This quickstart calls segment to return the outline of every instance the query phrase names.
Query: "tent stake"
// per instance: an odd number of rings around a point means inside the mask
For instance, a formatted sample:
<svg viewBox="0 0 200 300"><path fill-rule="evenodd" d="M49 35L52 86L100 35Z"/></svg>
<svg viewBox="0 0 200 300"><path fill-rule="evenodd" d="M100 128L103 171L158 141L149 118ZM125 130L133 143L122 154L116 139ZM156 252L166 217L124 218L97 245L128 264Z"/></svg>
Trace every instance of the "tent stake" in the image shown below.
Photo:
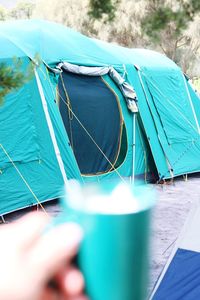
<svg viewBox="0 0 200 300"><path fill-rule="evenodd" d="M1 217L2 223L4 223L5 225L6 222L2 214Z"/></svg>
<svg viewBox="0 0 200 300"><path fill-rule="evenodd" d="M184 174L183 177L184 181L188 181L188 174Z"/></svg>

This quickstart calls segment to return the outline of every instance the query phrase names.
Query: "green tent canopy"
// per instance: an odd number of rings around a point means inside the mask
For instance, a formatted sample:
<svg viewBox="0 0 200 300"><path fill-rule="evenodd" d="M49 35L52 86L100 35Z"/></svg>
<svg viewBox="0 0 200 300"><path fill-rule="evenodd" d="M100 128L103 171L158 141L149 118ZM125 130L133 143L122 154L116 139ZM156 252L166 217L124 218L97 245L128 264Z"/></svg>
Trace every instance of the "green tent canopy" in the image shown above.
<svg viewBox="0 0 200 300"><path fill-rule="evenodd" d="M165 56L150 50L138 49L128 49L86 37L59 24L37 20L0 22L0 63L13 64L13 57L21 62L21 68L25 71L30 64L34 64L34 76L20 89L8 95L0 109L1 128L0 133L0 189L1 193L0 214L5 213L62 196L64 183L73 178L84 181L98 181L118 177L124 177L148 179L155 178L163 179L200 171L200 131L199 124L200 112L199 99L179 67Z"/></svg>

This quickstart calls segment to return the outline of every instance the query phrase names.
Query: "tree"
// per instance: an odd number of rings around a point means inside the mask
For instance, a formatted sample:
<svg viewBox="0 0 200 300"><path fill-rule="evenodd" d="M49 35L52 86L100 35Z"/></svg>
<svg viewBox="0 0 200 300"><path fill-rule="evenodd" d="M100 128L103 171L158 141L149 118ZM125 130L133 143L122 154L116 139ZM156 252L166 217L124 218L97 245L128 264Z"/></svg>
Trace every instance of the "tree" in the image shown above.
<svg viewBox="0 0 200 300"><path fill-rule="evenodd" d="M180 65L185 71L191 70L195 60L195 56L198 52L200 39L195 40L195 36L199 36L197 26L193 30L179 29L183 26L190 28L189 25L198 21L194 18L192 22L184 24L179 11L180 7L179 0L172 1L170 0L139 0L135 1L129 0L112 0L107 2L98 0L93 1L89 0L76 1L64 0L57 1L53 0L49 0L48 8L45 0L39 0L34 11L34 17L38 17L62 23L69 27L73 28L84 34L110 42L118 43L123 46L134 48L139 47L143 47L150 48L163 53ZM114 19L107 16L111 11L114 15ZM171 12L173 12L173 21L171 18ZM168 24L166 18L171 20ZM191 17L192 12L188 13ZM177 29L177 21L179 25Z"/></svg>
<svg viewBox="0 0 200 300"><path fill-rule="evenodd" d="M190 22L194 20L195 16L200 12L200 2L195 0L177 0L173 1L165 0L147 0L146 11L144 18L141 23L143 29L146 34L154 40L154 42L159 41L161 36L162 32L168 28L173 26L173 37L179 37L184 30L188 28Z"/></svg>
<svg viewBox="0 0 200 300"><path fill-rule="evenodd" d="M22 70L22 63L21 61L17 59L13 59L13 63L12 65L8 65L5 63L1 63L0 66L0 105L2 105L5 97L8 94L20 88L20 87L31 79L33 75L33 63L30 63L26 69L27 70Z"/></svg>
<svg viewBox="0 0 200 300"><path fill-rule="evenodd" d="M30 19L32 17L33 11L35 7L35 4L31 2L27 1L21 1L23 2L19 2L13 9L12 8L9 12L10 17L14 19Z"/></svg>
<svg viewBox="0 0 200 300"><path fill-rule="evenodd" d="M88 12L91 17L95 19L102 19L105 15L107 16L107 20L105 21L111 21L115 18L115 14L117 9L117 4L121 1L117 0L90 0L89 3L89 12Z"/></svg>
<svg viewBox="0 0 200 300"><path fill-rule="evenodd" d="M182 30L187 28L189 22L193 20L196 15L200 10L200 1L194 0L176 0L172 1L164 0L147 0L148 6L152 7L152 11L148 13L143 21L144 28L150 37L157 38L157 31L161 30L167 27L171 21L176 23L176 34L179 34ZM122 0L89 0L89 6L90 8L89 13L93 18L97 19L101 19L104 14L107 14L112 21L115 15L117 4ZM136 4L139 1L135 1Z"/></svg>
<svg viewBox="0 0 200 300"><path fill-rule="evenodd" d="M144 3L144 0L135 2L131 0L122 0L118 2L117 9L115 12L115 19L111 22L105 23L100 20L95 20L93 24L93 30L95 30L95 37L110 42L116 43L123 46L133 48L140 47L144 47L148 44L148 40L142 36L141 27L140 25Z"/></svg>
<svg viewBox="0 0 200 300"><path fill-rule="evenodd" d="M177 57L181 57L179 62L177 62L182 68L184 72L188 74L192 77L198 75L200 72L199 64L200 62L199 58L200 44L200 30L199 28L200 16L196 16L193 22L191 22L189 28L184 32L188 39L188 43L184 46L179 48L177 52L181 51L180 56L178 53Z"/></svg>
<svg viewBox="0 0 200 300"><path fill-rule="evenodd" d="M33 16L61 23L91 37L99 38L106 41L118 43L124 46L133 47L144 45L140 28L140 20L143 1L139 1L135 2L131 0L114 1L118 4L115 7L115 19L109 22L106 13L102 13L101 18L92 17L88 12L91 11L91 2L87 0L78 1L64 0L57 1L53 0L49 0L49 4L47 8L45 0L39 0L36 5Z"/></svg>
<svg viewBox="0 0 200 300"><path fill-rule="evenodd" d="M187 72L193 68L191 68L196 59L196 55L199 49L200 41L195 38L195 35L199 36L198 28L194 26L192 31L190 26L198 22L198 14L200 10L200 2L196 3L192 0L178 0L174 1L166 0L147 0L146 2L144 18L141 21L141 26L144 33L149 39L154 48L165 53L170 58L182 67L183 71Z"/></svg>
<svg viewBox="0 0 200 300"><path fill-rule="evenodd" d="M6 9L2 6L0 4L0 21L5 21L7 17L7 13Z"/></svg>

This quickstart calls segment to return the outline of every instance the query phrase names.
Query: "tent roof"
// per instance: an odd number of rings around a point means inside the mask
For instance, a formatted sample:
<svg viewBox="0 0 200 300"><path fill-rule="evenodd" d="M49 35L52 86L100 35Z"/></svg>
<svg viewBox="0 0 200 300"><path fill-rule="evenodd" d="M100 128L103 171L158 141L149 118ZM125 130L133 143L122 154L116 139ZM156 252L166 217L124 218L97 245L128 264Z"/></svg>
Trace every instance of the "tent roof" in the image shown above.
<svg viewBox="0 0 200 300"><path fill-rule="evenodd" d="M174 62L173 62L165 56L154 51L141 49L129 49L97 40L89 38L75 31L57 23L39 20L20 20L18 21L7 21L0 22L0 42L2 46L1 51L0 58L11 58L14 56L21 57L25 55L33 59L38 54L47 63L52 64L62 60L65 60L72 63L86 65L111 65L115 66L125 64L132 64L152 69L163 68L178 68Z"/></svg>

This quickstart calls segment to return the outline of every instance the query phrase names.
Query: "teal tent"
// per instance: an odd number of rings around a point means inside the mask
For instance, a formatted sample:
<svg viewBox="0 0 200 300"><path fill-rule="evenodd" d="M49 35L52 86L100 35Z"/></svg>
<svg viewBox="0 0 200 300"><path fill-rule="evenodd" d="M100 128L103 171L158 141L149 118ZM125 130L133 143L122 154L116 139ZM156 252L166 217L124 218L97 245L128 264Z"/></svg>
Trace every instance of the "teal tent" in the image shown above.
<svg viewBox="0 0 200 300"><path fill-rule="evenodd" d="M0 185L1 195L0 214L36 203L37 199L41 202L61 196L63 183L69 178L75 178L85 181L97 181L116 177L144 178L142 179L155 178L163 179L199 171L200 167L199 119L200 115L199 99L179 67L166 57L156 52L142 49L128 49L86 37L61 25L45 21L30 20L26 21L0 22L1 53L0 62L11 64L14 57L21 61L24 70L31 62L34 66L34 77L18 91L8 95L1 109L1 132L0 136L1 178Z"/></svg>
<svg viewBox="0 0 200 300"><path fill-rule="evenodd" d="M46 201L63 196L63 187L67 180L71 178L81 179L80 173L69 143L60 115L58 108L54 100L55 98L52 92L51 87L45 77L45 67L41 64L35 67L34 76L22 87L18 90L7 95L3 105L0 106L0 187L1 194L0 209L1 215L23 208ZM0 64L12 65L14 56L21 64L21 70L25 72L30 65L32 59L38 54L37 43L35 42L36 47L34 50L34 40L38 41L31 26L20 23L1 23L0 28L0 41L1 47L0 60ZM30 40L26 41L24 34L25 31Z"/></svg>

